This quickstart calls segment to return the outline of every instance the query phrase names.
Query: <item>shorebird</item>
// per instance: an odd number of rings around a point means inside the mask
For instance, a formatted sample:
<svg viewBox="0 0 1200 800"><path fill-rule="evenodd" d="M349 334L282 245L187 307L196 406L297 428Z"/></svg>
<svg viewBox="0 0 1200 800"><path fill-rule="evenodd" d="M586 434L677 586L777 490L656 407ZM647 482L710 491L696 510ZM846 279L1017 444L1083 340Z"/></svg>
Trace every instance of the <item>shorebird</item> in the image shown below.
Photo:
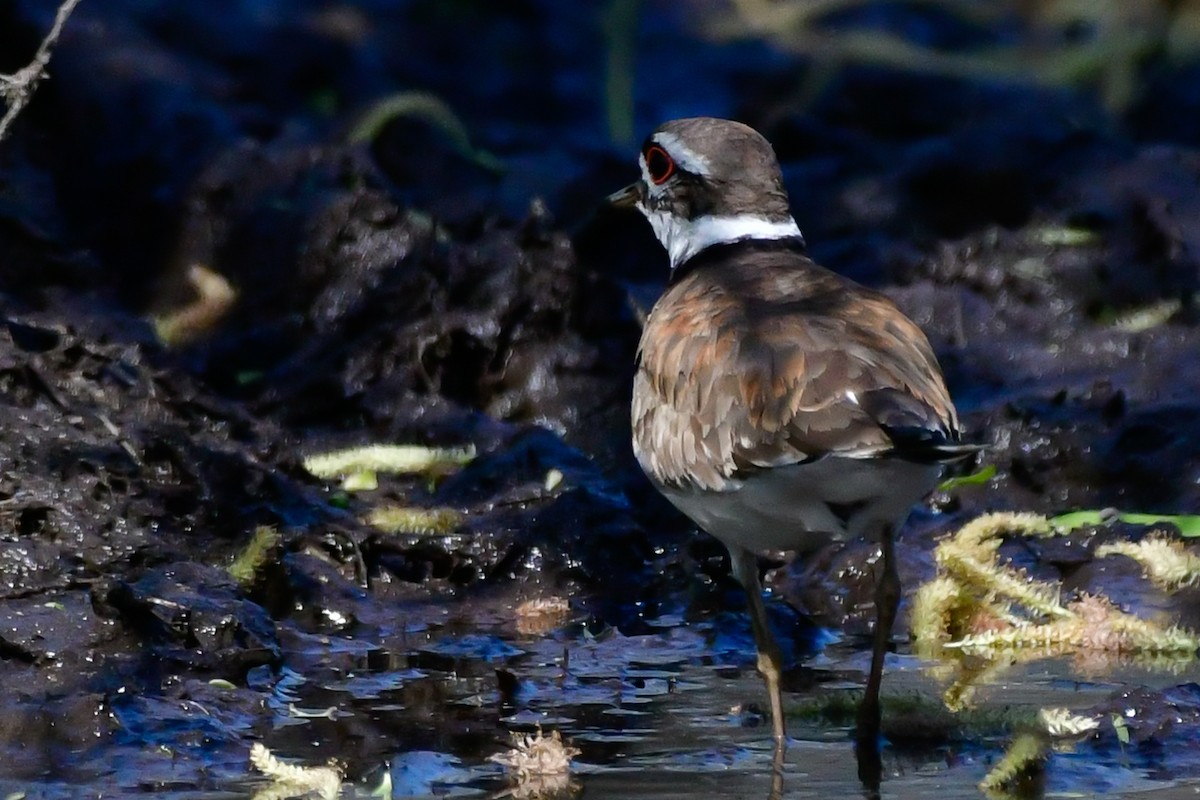
<svg viewBox="0 0 1200 800"><path fill-rule="evenodd" d="M782 655L768 624L755 552L762 550L812 551L831 541L862 536L880 542L883 566L876 590L877 615L872 661L860 717L879 725L879 692L884 659L900 596L893 537L914 504L935 487L943 464L966 457L979 448L961 443L958 419L934 353L925 335L888 297L814 264L790 209L777 159L769 142L749 126L722 119L692 118L666 122L645 140L639 158L641 178L608 198L617 207L636 207L647 219L670 258L669 285L648 316L641 336L632 403L633 449L642 468L666 499L729 549L733 574L746 590L760 671L769 692L774 736L780 748L786 740L781 689Z"/></svg>

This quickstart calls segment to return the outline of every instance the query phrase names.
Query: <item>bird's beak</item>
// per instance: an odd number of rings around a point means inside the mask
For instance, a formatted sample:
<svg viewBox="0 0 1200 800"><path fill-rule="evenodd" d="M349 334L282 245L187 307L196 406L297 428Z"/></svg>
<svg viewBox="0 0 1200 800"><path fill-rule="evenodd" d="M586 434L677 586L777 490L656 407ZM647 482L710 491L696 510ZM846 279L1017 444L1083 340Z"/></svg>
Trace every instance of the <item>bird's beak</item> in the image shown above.
<svg viewBox="0 0 1200 800"><path fill-rule="evenodd" d="M607 201L612 207L625 209L626 208L634 208L643 198L643 192L642 183L639 181L631 184L607 197Z"/></svg>

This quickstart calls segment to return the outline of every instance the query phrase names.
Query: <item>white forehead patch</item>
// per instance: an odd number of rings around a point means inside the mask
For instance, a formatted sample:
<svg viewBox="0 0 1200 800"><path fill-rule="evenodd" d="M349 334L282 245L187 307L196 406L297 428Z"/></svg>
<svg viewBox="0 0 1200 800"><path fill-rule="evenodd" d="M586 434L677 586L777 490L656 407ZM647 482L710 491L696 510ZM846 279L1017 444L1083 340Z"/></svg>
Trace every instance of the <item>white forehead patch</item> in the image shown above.
<svg viewBox="0 0 1200 800"><path fill-rule="evenodd" d="M677 135L667 132L660 131L652 136L651 140L661 146L672 157L678 168L693 174L703 177L711 176L710 162L708 158L693 151L684 145Z"/></svg>

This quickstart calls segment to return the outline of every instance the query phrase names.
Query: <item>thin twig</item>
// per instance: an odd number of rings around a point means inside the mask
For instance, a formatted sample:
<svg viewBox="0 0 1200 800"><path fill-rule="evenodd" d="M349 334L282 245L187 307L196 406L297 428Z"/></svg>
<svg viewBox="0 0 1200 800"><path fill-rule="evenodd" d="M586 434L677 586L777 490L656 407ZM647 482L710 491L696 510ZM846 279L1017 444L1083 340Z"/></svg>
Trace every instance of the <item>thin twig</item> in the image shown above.
<svg viewBox="0 0 1200 800"><path fill-rule="evenodd" d="M11 74L0 74L0 94L7 106L6 112L0 122L0 142L4 139L13 121L30 100L37 85L46 74L46 68L50 60L52 49L60 36L66 21L81 0L65 0L58 8L54 24L40 45L32 61L26 66Z"/></svg>

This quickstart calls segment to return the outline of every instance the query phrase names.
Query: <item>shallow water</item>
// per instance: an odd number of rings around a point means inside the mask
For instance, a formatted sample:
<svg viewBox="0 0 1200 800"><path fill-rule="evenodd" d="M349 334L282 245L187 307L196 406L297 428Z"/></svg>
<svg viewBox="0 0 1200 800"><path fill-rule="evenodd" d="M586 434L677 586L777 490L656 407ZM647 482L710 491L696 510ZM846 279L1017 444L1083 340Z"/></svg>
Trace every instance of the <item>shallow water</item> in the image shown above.
<svg viewBox="0 0 1200 800"><path fill-rule="evenodd" d="M410 624L405 650L388 652L349 638L313 637L292 642L285 670L252 669L245 687L226 688L197 681L180 697L114 699L111 709L123 733L92 748L50 756L37 776L21 769L20 760L4 759L0 796L38 798L154 794L166 797L235 797L264 786L250 771L238 739L255 730L279 757L314 766L334 756L346 764L345 798L377 790L385 769L390 769L393 797L488 796L509 786L508 776L486 757L503 749L507 731L559 730L579 748L575 778L588 797L767 797L772 789L770 728L758 709L766 694L745 650L714 655L712 625L670 619L654 634L626 637L610 629L595 637L577 624L541 637L515 634L504 624L474 630ZM1163 797L1200 790L1200 749L1179 742L1195 741L1195 686L1200 666L1159 670L1118 663L1084 679L1071 658L1044 659L992 672L974 693L972 708L953 716L939 700L953 678L953 666L902 653L889 656L884 692L883 796L979 797L978 784L1019 729L1042 707L1062 706L1102 715L1116 692L1138 690L1140 699L1129 703L1129 730L1136 732L1139 719L1175 714L1150 740L1120 744L1106 718L1094 736L1050 754L1045 773L1046 797L1144 792ZM857 641L834 641L789 676L803 688L785 696L792 740L786 756L783 797L862 797L852 743L853 705L869 657ZM1163 709L1140 706L1161 690Z"/></svg>

